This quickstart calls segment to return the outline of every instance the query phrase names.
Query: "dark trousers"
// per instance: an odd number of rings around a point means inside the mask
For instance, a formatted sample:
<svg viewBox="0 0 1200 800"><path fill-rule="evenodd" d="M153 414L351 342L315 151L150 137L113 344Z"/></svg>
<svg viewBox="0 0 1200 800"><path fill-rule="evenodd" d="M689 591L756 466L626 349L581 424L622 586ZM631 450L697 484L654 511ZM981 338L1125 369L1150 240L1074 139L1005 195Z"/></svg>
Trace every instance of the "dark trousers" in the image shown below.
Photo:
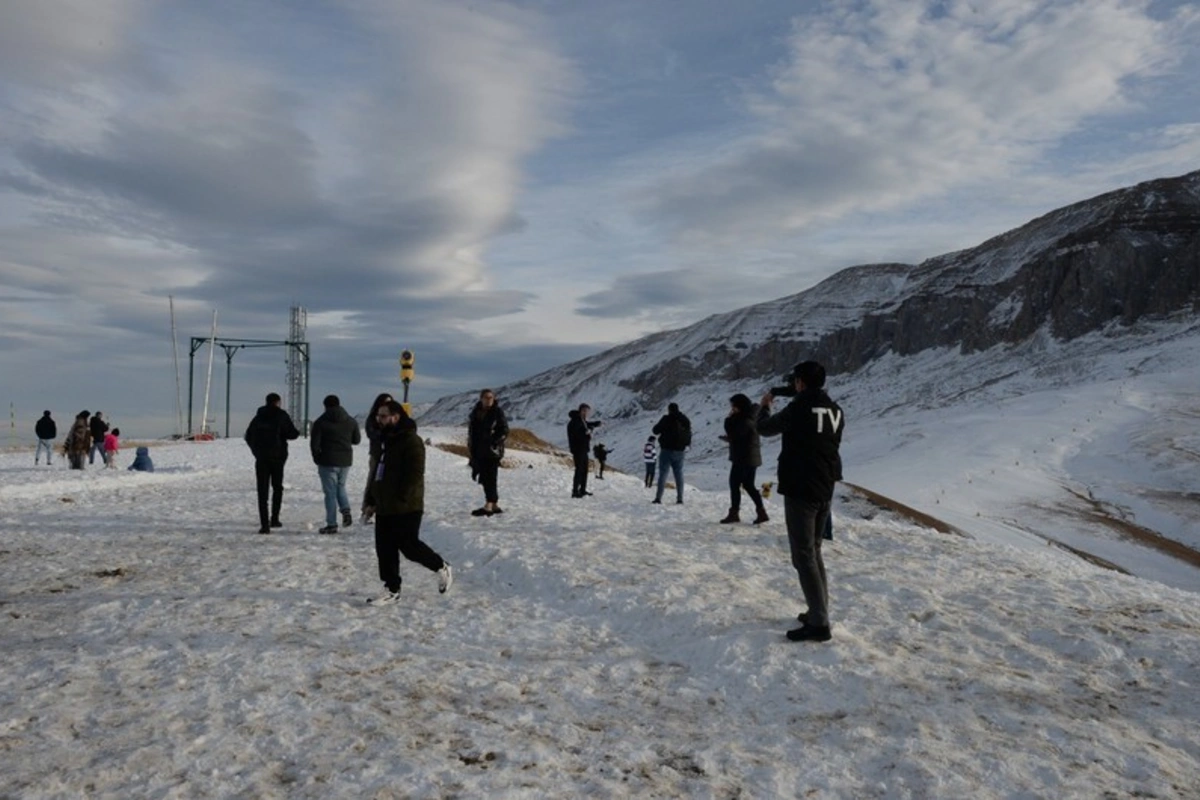
<svg viewBox="0 0 1200 800"><path fill-rule="evenodd" d="M572 495L579 495L586 492L589 469L589 457L587 451L583 452L574 452L573 455L575 471L574 474Z"/></svg>
<svg viewBox="0 0 1200 800"><path fill-rule="evenodd" d="M261 523L265 528L270 522L279 520L282 501L284 466L285 460L267 459L257 459L255 463L257 497L258 509ZM270 515L268 518L268 486L272 490Z"/></svg>
<svg viewBox="0 0 1200 800"><path fill-rule="evenodd" d="M738 511L740 507L741 491L743 488L754 504L756 510L762 507L761 495L756 485L756 475L757 467L752 465L745 465L731 464L728 483L731 495L731 510Z"/></svg>
<svg viewBox="0 0 1200 800"><path fill-rule="evenodd" d="M827 580L821 550L822 538L820 534L828 517L830 504L826 502L813 502L784 497L786 523L792 563L797 572L802 591L807 603L807 624L819 627L829 627Z"/></svg>
<svg viewBox="0 0 1200 800"><path fill-rule="evenodd" d="M422 511L404 514L376 516L375 542L380 578L390 592L398 592L402 584L399 569L399 558L401 554L408 560L418 563L435 572L441 569L445 563L441 556L419 539Z"/></svg>
<svg viewBox="0 0 1200 800"><path fill-rule="evenodd" d="M644 484L646 488L653 487L656 470L657 461L645 462L645 471Z"/></svg>
<svg viewBox="0 0 1200 800"><path fill-rule="evenodd" d="M499 466L499 461L493 458L486 457L476 464L478 471L479 481L484 490L486 502L495 504L498 500L498 491L497 487Z"/></svg>

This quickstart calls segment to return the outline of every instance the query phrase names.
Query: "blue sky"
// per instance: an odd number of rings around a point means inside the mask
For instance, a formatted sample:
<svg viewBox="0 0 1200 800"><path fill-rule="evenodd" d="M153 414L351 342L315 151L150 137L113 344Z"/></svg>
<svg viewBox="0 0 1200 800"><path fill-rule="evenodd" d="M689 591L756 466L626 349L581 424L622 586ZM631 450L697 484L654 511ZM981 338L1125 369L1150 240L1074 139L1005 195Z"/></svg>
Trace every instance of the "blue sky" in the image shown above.
<svg viewBox="0 0 1200 800"><path fill-rule="evenodd" d="M189 336L206 336L214 308L223 338L285 339L292 304L308 308L312 402L333 391L357 412L380 390L396 389L398 352L408 347L418 355L413 401L500 384L652 332L806 289L844 266L881 261L914 261L972 245L1059 206L1128 184L1200 169L1200 5L1132 0L718 2L714 0L243 2L150 2L146 0L13 0L0 7L0 380L22 426L50 407L64 421L80 408L102 409L136 435L160 435L174 428L175 395L167 296L174 296L184 369ZM283 389L283 351L241 352L233 362L233 428L241 428L264 392ZM223 407L224 363L219 351L213 403Z"/></svg>

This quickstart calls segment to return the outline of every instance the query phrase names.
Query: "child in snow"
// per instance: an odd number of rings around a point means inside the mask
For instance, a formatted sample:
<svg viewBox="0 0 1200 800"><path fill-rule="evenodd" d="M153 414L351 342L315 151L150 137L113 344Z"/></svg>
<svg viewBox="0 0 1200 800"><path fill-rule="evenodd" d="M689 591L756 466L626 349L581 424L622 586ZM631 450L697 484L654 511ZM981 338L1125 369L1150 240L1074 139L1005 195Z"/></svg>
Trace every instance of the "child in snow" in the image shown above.
<svg viewBox="0 0 1200 800"><path fill-rule="evenodd" d="M598 462L598 470L597 479L603 479L607 456L611 451L602 442L593 447L593 453Z"/></svg>
<svg viewBox="0 0 1200 800"><path fill-rule="evenodd" d="M104 458L106 467L111 468L115 468L115 458L119 450L119 440L120 432L119 428L114 428L104 434Z"/></svg>
<svg viewBox="0 0 1200 800"><path fill-rule="evenodd" d="M144 446L139 446L136 450L135 461L127 468L131 471L139 471L154 472L154 468L153 463L150 457L148 447Z"/></svg>
<svg viewBox="0 0 1200 800"><path fill-rule="evenodd" d="M650 488L653 486L658 456L656 441L656 437L650 434L643 450L643 458L645 466L645 487Z"/></svg>

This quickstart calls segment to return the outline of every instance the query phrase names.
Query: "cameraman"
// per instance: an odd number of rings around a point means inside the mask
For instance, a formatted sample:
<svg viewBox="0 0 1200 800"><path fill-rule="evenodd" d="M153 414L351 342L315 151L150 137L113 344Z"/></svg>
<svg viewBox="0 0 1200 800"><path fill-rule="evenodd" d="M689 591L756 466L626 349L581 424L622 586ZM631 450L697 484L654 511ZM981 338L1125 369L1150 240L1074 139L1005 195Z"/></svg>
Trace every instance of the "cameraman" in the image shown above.
<svg viewBox="0 0 1200 800"><path fill-rule="evenodd" d="M782 445L778 463L778 488L784 498L785 516L792 561L808 606L807 612L800 615L801 627L786 632L790 641L827 641L831 638L826 574L821 553L821 532L828 517L834 484L843 477L839 451L844 425L843 410L823 391L826 375L824 367L815 361L804 361L791 370L795 395L789 404L777 414L770 414L775 390L769 390L761 400L757 426L760 436L782 435Z"/></svg>

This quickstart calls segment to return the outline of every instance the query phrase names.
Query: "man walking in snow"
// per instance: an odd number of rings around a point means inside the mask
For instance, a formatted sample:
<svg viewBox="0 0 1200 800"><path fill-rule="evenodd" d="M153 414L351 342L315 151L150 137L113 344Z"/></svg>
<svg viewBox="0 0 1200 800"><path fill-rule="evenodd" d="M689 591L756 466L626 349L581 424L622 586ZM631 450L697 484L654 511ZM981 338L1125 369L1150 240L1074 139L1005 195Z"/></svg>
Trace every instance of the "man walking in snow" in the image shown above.
<svg viewBox="0 0 1200 800"><path fill-rule="evenodd" d="M385 586L385 594L367 601L375 605L387 605L399 601L402 581L399 569L400 554L438 574L438 592L445 593L453 581L451 565L421 540L419 534L423 511L425 447L417 432L416 425L396 400L389 400L378 408L376 420L381 430L381 456L375 474L368 488L364 520L375 518L375 543L380 578Z"/></svg>
<svg viewBox="0 0 1200 800"><path fill-rule="evenodd" d="M37 449L35 453L35 467L39 462L40 456L43 450L45 451L48 465L52 465L53 443L57 436L57 426L51 415L51 411L45 410L42 416L35 425L35 433L38 440Z"/></svg>
<svg viewBox="0 0 1200 800"><path fill-rule="evenodd" d="M826 573L821 553L821 534L828 519L834 484L843 477L839 450L844 424L843 410L824 392L825 368L814 360L796 364L792 373L796 393L791 402L777 414L770 414L774 396L769 390L760 401L757 428L761 436L783 435L778 464L778 491L784 498L785 517L792 562L809 609L799 616L801 627L787 631L787 638L792 641L828 641L831 637Z"/></svg>
<svg viewBox="0 0 1200 800"><path fill-rule="evenodd" d="M361 442L361 433L357 422L341 405L338 396L330 394L323 399L325 411L312 425L310 435L310 449L317 468L324 497L326 525L317 532L324 534L336 534L338 530L338 520L337 515L340 509L343 527L350 527L353 521L346 485L347 477L353 462L353 448Z"/></svg>
<svg viewBox="0 0 1200 800"><path fill-rule="evenodd" d="M254 455L258 509L261 523L259 534L269 534L271 528L281 527L280 515L282 500L284 467L288 456L288 441L299 438L299 433L289 415L281 407L281 396L273 392L267 395L265 404L259 408L244 434L244 438ZM268 518L268 486L272 492L270 516Z"/></svg>

